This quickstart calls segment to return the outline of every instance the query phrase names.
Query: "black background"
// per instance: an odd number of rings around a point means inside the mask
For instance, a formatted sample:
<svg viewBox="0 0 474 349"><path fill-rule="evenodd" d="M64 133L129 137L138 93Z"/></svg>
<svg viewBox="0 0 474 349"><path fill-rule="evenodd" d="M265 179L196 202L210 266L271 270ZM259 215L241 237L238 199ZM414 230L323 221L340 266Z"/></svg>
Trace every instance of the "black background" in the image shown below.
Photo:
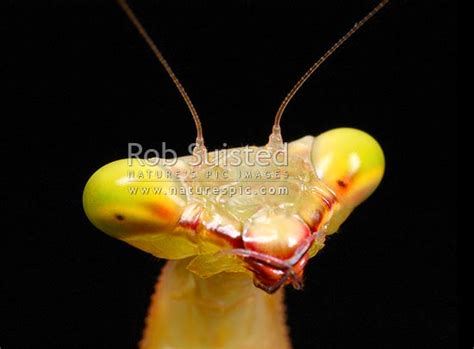
<svg viewBox="0 0 474 349"><path fill-rule="evenodd" d="M98 232L84 217L80 196L88 176L105 163L127 156L127 142L138 142L151 149L165 142L183 155L196 133L184 102L133 27L113 1L5 1L7 21L2 24L7 40L2 46L8 93L2 95L2 195L3 226L2 231L2 296L0 348L133 348L138 343L151 291L163 262ZM455 4L451 1L406 1L393 2L337 52L305 86L290 104L282 121L284 139L290 140L342 126L360 127L377 138L385 150L387 169L385 180L372 198L362 205L307 268L305 291L287 290L289 323L295 348L454 348L457 343L457 277L456 246L457 224L457 49ZM285 94L305 69L375 5L375 1L314 1L311 5L301 2L225 1L132 1L132 5L186 87L202 117L207 145L211 150L223 145L265 144L275 111Z"/></svg>

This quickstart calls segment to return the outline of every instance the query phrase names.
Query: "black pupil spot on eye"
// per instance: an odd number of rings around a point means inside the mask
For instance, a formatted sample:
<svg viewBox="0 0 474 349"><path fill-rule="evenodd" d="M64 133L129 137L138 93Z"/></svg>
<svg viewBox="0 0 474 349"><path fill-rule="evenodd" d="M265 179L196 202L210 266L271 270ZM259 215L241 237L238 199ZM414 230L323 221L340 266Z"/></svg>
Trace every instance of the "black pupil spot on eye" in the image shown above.
<svg viewBox="0 0 474 349"><path fill-rule="evenodd" d="M124 216L120 214L116 214L115 217L117 220L122 221L126 218Z"/></svg>
<svg viewBox="0 0 474 349"><path fill-rule="evenodd" d="M346 182L342 180L338 180L337 183L340 187L345 188L347 187L347 183Z"/></svg>

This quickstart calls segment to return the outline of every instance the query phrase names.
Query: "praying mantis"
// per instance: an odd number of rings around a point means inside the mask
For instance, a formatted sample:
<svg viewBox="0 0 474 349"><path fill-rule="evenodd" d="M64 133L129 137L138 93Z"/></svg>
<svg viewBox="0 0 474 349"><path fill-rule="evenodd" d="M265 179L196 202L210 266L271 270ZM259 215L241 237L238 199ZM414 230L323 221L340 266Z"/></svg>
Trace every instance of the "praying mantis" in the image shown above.
<svg viewBox="0 0 474 349"><path fill-rule="evenodd" d="M323 248L327 237L335 232L357 206L370 196L382 180L385 164L383 152L378 142L365 132L350 128L339 128L325 132L316 137L308 136L289 143L283 142L280 125L283 112L294 95L323 62L353 34L389 2L383 0L309 68L287 95L278 109L268 143L263 146L244 147L211 152L205 146L202 126L197 111L180 82L155 44L124 0L118 0L119 4L147 43L174 83L187 105L195 122L197 134L191 154L173 160L154 158L149 159L131 158L115 161L102 167L91 176L84 189L83 204L86 215L97 228L110 235L157 257L169 260L161 273L150 306L143 338L140 343L141 349L240 349L251 348L290 349L291 345L285 320L283 287L290 284L297 289L303 288L304 270L309 260Z"/></svg>

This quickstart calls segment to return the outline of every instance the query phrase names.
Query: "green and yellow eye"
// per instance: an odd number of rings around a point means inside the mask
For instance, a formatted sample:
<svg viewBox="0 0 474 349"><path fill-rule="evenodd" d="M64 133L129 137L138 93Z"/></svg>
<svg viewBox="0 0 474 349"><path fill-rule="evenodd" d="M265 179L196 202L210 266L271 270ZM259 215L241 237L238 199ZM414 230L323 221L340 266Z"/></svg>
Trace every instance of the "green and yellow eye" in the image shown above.
<svg viewBox="0 0 474 349"><path fill-rule="evenodd" d="M181 215L185 200L178 195L170 194L173 181L157 180L158 173L163 177L166 170L160 166L144 165L137 160L124 159L107 164L95 172L88 181L84 190L83 203L86 214L92 223L99 229L116 238L123 238L133 234L137 235L172 229L177 223Z"/></svg>
<svg viewBox="0 0 474 349"><path fill-rule="evenodd" d="M378 186L383 176L385 164L384 155L382 149L375 139L366 133L357 129L347 128L338 128L324 133L315 138L312 150L312 163L319 178L335 192L339 200L345 204L355 207L367 198Z"/></svg>
<svg viewBox="0 0 474 349"><path fill-rule="evenodd" d="M171 259L182 258L196 254L197 248L186 236L185 232L177 228L185 203L185 197L180 194L181 183L166 175L170 171L165 166L144 164L141 160L123 159L107 164L94 173L86 184L83 195L83 204L86 215L97 228L111 236L117 238L158 257Z"/></svg>
<svg viewBox="0 0 474 349"><path fill-rule="evenodd" d="M338 128L323 133L314 139L311 156L315 171L318 176L336 195L342 207L332 220L329 233L334 232L354 208L370 196L381 182L384 172L385 164L384 155L382 149L376 140L365 132L350 128Z"/></svg>

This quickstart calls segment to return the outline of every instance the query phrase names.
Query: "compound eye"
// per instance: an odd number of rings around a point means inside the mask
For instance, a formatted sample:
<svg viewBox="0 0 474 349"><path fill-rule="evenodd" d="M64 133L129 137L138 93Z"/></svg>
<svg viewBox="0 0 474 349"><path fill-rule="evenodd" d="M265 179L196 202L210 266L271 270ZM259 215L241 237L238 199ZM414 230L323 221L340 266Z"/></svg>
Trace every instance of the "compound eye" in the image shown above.
<svg viewBox="0 0 474 349"><path fill-rule="evenodd" d="M252 218L247 227L244 229L243 238L244 247L247 249L279 258L283 260L290 259L305 239L311 235L311 231L301 218L295 215L291 215L282 213L274 213L266 212Z"/></svg>
<svg viewBox="0 0 474 349"><path fill-rule="evenodd" d="M338 128L326 132L315 138L312 148L312 161L315 171L319 178L335 192L340 202L349 207L355 207L367 198L374 191L381 181L383 176L385 163L382 149L376 140L368 134L360 130L349 128Z"/></svg>
<svg viewBox="0 0 474 349"><path fill-rule="evenodd" d="M174 195L180 187L179 182L167 181L164 176L169 171L166 167L157 165L149 165L136 159L122 159L108 164L96 171L89 179L84 189L83 196L83 204L85 212L90 221L99 229L112 236L123 240L145 234L155 234L173 230L182 214L185 198L179 195ZM161 177L151 181L132 177L140 173L157 174Z"/></svg>

